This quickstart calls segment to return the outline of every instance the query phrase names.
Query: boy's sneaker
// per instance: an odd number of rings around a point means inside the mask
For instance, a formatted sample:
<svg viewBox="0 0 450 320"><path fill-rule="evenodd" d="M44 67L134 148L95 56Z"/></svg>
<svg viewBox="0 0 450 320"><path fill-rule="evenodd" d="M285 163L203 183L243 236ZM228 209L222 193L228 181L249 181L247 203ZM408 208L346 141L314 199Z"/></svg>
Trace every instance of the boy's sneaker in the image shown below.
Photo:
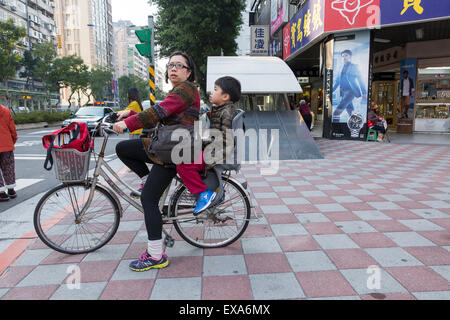
<svg viewBox="0 0 450 320"><path fill-rule="evenodd" d="M139 189L138 190L140 194L137 193L133 191L133 192L130 193L130 196L133 198L139 199L141 197L140 193L141 194L143 190L144 185L142 184L141 184Z"/></svg>
<svg viewBox="0 0 450 320"><path fill-rule="evenodd" d="M153 258L148 254L147 250L145 250L141 257L137 260L134 261L130 263L129 268L133 271L141 272L150 270L151 269L160 269L164 268L168 266L169 262L167 255L163 253L160 260L157 260Z"/></svg>
<svg viewBox="0 0 450 320"><path fill-rule="evenodd" d="M9 197L9 198L13 199L17 197L17 194L14 189L8 189L8 193L7 193Z"/></svg>
<svg viewBox="0 0 450 320"><path fill-rule="evenodd" d="M0 201L2 202L6 201L9 201L10 198L9 197L5 192L1 192L0 195Z"/></svg>
<svg viewBox="0 0 450 320"><path fill-rule="evenodd" d="M208 208L214 199L217 193L210 190L207 190L201 194L200 195L199 199L195 208L193 212L195 217L197 215Z"/></svg>

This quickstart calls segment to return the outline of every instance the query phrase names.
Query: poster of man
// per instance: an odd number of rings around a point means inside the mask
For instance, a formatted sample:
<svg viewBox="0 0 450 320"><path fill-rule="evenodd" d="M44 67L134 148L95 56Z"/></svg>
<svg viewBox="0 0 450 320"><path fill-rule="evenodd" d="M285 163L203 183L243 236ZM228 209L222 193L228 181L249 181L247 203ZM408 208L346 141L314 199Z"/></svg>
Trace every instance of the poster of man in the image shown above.
<svg viewBox="0 0 450 320"><path fill-rule="evenodd" d="M400 69L401 79L399 85L399 104L400 108L398 117L399 119L406 118L413 118L414 107L415 87L417 68L417 59L408 59L401 62L401 71Z"/></svg>
<svg viewBox="0 0 450 320"><path fill-rule="evenodd" d="M345 40L335 40L334 54L333 79L333 95L332 104L333 108L332 117L332 136L336 138L361 138L360 132L366 122L367 115L368 97L369 64L370 48L370 34L367 32L358 32L353 34L356 37L342 38Z"/></svg>

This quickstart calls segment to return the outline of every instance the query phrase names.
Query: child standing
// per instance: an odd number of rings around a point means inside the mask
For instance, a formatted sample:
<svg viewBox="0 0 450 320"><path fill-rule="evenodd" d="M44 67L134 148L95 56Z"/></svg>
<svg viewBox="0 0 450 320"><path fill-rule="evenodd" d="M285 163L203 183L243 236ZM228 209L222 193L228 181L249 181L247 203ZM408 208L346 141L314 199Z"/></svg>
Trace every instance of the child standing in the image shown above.
<svg viewBox="0 0 450 320"><path fill-rule="evenodd" d="M0 105L0 201L7 201L11 198L16 198L17 195L14 189L15 187L15 173L14 146L18 138L15 126L14 121L8 108Z"/></svg>
<svg viewBox="0 0 450 320"><path fill-rule="evenodd" d="M227 130L232 130L232 122L237 113L235 105L240 99L241 95L241 85L239 81L232 77L222 77L215 81L214 89L210 95L210 102L214 105L211 112L210 119L210 129L216 129L221 131L223 138L223 156L222 161L214 161L210 159L205 160L202 153L200 163L183 164L177 165L177 172L191 194L199 197L193 213L197 215L208 208L216 196L216 192L212 190L208 190L201 177L200 172L211 168L215 165L221 163L225 163L227 158L234 150L234 141L227 141Z"/></svg>

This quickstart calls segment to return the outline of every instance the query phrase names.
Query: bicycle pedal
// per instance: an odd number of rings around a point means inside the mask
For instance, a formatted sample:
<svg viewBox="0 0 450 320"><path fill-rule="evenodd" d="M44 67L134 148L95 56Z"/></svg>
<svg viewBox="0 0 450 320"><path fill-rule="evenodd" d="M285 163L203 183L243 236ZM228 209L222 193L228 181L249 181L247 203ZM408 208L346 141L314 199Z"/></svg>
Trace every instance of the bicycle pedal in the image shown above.
<svg viewBox="0 0 450 320"><path fill-rule="evenodd" d="M174 247L175 241L172 237L168 236L166 236L164 240L164 242L166 246L167 247L171 248Z"/></svg>

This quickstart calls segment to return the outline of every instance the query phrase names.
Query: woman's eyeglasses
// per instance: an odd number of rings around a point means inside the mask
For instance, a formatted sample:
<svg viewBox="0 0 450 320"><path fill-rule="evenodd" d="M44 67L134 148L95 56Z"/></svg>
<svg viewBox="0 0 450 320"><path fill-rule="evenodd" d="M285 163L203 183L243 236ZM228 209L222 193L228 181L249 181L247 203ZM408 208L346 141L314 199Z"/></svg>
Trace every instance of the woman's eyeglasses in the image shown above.
<svg viewBox="0 0 450 320"><path fill-rule="evenodd" d="M167 64L166 66L168 70L174 68L174 67L178 70L182 70L180 69L184 68L188 70L190 70L190 68L186 66L185 66L181 63L175 63L177 64L169 63L171 64Z"/></svg>

